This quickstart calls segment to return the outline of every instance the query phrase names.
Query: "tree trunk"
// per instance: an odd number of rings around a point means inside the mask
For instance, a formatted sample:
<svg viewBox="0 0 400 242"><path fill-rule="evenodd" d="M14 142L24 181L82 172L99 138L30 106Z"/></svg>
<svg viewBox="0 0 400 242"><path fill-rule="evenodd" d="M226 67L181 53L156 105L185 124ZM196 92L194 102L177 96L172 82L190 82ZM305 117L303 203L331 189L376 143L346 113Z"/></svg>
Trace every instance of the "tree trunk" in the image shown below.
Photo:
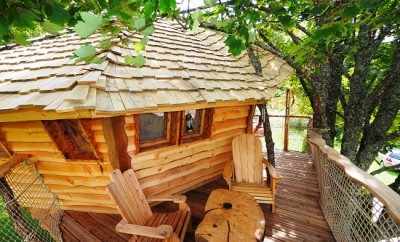
<svg viewBox="0 0 400 242"><path fill-rule="evenodd" d="M400 194L400 175L398 175L394 182L388 186L391 188L395 191Z"/></svg>
<svg viewBox="0 0 400 242"><path fill-rule="evenodd" d="M266 104L264 105L258 105L262 119L263 123L264 131L264 137L266 145L267 153L267 157L269 162L274 166L275 166L275 162L274 143L272 137L272 133L270 124L269 119L269 117L267 109L267 105Z"/></svg>
<svg viewBox="0 0 400 242"><path fill-rule="evenodd" d="M25 219L22 212L22 209L15 198L14 194L12 190L4 177L0 177L0 194L3 199L5 204L5 208L13 224L15 230L21 237L25 241L41 242L37 236L36 232L29 224Z"/></svg>

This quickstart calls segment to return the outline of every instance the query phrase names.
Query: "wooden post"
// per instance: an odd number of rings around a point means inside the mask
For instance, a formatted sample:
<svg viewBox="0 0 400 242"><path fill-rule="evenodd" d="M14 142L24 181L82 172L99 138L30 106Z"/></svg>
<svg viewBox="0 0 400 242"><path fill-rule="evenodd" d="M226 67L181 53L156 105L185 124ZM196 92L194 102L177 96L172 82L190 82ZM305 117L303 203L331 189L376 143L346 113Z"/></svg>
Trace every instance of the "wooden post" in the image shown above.
<svg viewBox="0 0 400 242"><path fill-rule="evenodd" d="M288 151L289 133L289 124L290 106L290 91L288 88L286 91L285 112L284 129L284 145L283 149L286 153Z"/></svg>
<svg viewBox="0 0 400 242"><path fill-rule="evenodd" d="M128 153L128 139L125 128L125 117L121 116L117 116L119 117L105 118L103 120L103 130L109 151L109 158L113 169L120 169L122 172L130 168L131 168L131 158Z"/></svg>

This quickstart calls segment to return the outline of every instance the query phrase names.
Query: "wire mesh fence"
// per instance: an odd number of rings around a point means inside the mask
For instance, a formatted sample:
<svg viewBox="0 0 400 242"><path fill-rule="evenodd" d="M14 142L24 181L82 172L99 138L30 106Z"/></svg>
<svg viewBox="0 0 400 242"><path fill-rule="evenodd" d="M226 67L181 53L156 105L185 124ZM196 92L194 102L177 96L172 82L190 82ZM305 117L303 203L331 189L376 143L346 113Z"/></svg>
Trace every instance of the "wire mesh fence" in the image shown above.
<svg viewBox="0 0 400 242"><path fill-rule="evenodd" d="M62 216L62 211L58 199L48 188L43 182L42 178L32 163L25 161L14 168L4 177L0 179L0 242L39 241L43 242L48 241L63 241L59 227Z"/></svg>
<svg viewBox="0 0 400 242"><path fill-rule="evenodd" d="M361 182L348 175L342 166L338 165L339 153L333 150L328 151L321 137L313 131L311 131L310 144L311 151L315 167L317 171L320 193L320 203L325 217L337 241L356 242L396 242L400 241L400 224L396 222L400 218L395 218L381 199L373 195L384 191L373 191ZM348 167L354 170L358 169L348 161ZM400 201L400 196L394 193L398 198ZM329 157L334 157L337 159L327 158ZM377 179L373 177L368 179Z"/></svg>

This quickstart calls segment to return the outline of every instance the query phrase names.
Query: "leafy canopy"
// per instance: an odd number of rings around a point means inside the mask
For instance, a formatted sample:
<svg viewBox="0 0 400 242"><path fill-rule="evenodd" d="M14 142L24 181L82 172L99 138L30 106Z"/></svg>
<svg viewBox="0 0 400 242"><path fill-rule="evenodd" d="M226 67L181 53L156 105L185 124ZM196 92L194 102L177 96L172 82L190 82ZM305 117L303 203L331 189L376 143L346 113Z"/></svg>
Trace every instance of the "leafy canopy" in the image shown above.
<svg viewBox="0 0 400 242"><path fill-rule="evenodd" d="M154 31L152 24L158 16L172 17L178 15L175 0L105 0L83 1L53 0L44 1L28 0L16 0L10 1L4 0L0 0L0 45L3 45L14 42L22 45L27 45L30 43L29 39L45 32L52 34L56 34L63 30L67 27L71 27L80 37L87 38L96 32L103 34L103 39L100 45L96 47L106 49L111 47L111 39L117 36L124 29L135 30L142 33L143 39L138 43L134 43L135 54L125 58L129 64L144 65L143 51L149 35ZM85 45L75 52L76 59L91 62L96 62L100 60L96 57L95 46Z"/></svg>

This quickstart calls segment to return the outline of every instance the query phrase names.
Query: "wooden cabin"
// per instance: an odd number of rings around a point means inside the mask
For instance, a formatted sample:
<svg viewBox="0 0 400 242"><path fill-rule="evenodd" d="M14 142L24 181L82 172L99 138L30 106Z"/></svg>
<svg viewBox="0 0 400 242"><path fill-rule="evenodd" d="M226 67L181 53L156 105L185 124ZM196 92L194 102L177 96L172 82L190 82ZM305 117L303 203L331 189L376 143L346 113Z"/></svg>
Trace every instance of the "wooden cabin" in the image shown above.
<svg viewBox="0 0 400 242"><path fill-rule="evenodd" d="M233 137L252 130L251 123L255 105L266 102L275 92L277 86L291 75L292 69L279 58L268 52L257 50L263 69L262 75L257 75L246 53L236 57L231 56L225 47L223 34L202 28L194 32L184 31L177 23L159 20L145 50L146 64L140 68L125 64L124 56L134 54L134 50L123 46L121 41L135 42L141 38L138 34L126 31L112 41L112 47L107 50L98 49L97 56L103 60L100 64L77 62L71 58L75 50L84 43L99 44L102 38L98 33L83 41L75 33L67 32L61 35L35 39L30 46L10 46L1 51L0 62L0 163L8 161L11 155L22 154L29 155L47 188L59 198L62 209L103 213L118 213L116 206L107 193L105 187L110 181L111 170L133 168L146 196L178 194L195 188L221 175L225 164L232 161L231 141Z"/></svg>

